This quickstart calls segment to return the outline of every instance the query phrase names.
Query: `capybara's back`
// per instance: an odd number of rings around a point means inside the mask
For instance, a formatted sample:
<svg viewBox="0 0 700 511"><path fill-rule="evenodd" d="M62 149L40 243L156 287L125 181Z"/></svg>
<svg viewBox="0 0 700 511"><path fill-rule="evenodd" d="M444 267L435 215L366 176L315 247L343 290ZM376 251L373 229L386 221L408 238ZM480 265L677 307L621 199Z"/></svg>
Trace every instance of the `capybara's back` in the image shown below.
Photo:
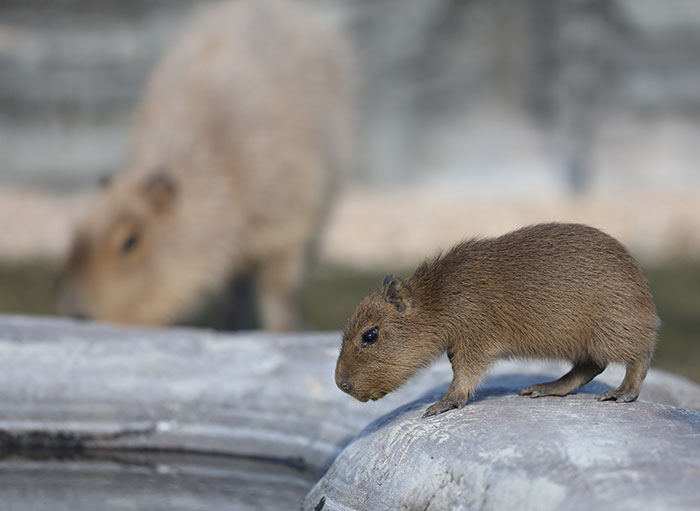
<svg viewBox="0 0 700 511"><path fill-rule="evenodd" d="M539 356L559 357L574 360L589 358L606 362L623 362L634 356L650 357L659 323L654 302L646 280L635 260L618 241L597 229L579 224L541 224L518 230L497 238L467 241L444 255L430 271L439 272L443 268L460 268L449 272L455 277L446 280L447 293L461 289L469 298L468 311L472 327L495 333L494 342L503 339L512 355ZM475 325L475 319L484 323Z"/></svg>
<svg viewBox="0 0 700 511"><path fill-rule="evenodd" d="M59 311L116 322L159 324L177 319L197 305L203 293L221 286L232 273L256 271L263 326L280 330L298 328L298 294L308 250L318 228L334 182L347 156L347 60L342 40L297 4L273 0L236 0L207 7L157 65L135 117L132 148L127 169L101 192L76 233L57 299Z"/></svg>
<svg viewBox="0 0 700 511"><path fill-rule="evenodd" d="M621 363L627 365L627 374L620 388L606 392L600 398L624 401L636 399L652 356L660 323L648 283L637 263L620 242L597 229L585 225L552 223L530 226L494 239L466 242L447 254L438 264L451 265L450 258L462 259L460 275L470 275L462 282L454 282L456 286L465 286L472 302L467 308L478 313L470 318L471 328L479 329L497 356L543 357L570 360L574 365L572 371L556 382L534 385L523 390L523 394L532 396L565 394L598 374L610 363Z"/></svg>

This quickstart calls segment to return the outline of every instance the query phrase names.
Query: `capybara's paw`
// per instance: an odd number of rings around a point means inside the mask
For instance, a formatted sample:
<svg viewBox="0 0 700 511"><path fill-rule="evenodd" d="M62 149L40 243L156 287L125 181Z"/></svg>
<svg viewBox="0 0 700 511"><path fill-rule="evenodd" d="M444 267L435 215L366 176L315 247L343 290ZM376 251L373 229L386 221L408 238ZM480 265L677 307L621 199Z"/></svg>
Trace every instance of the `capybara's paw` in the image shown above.
<svg viewBox="0 0 700 511"><path fill-rule="evenodd" d="M520 396L528 396L532 398L547 396L563 396L567 394L568 390L562 387L555 382L550 383L536 384L525 388L520 391Z"/></svg>
<svg viewBox="0 0 700 511"><path fill-rule="evenodd" d="M544 387L544 384L536 384L527 387L521 390L519 394L522 396L529 396L532 398L540 397L546 395Z"/></svg>
<svg viewBox="0 0 700 511"><path fill-rule="evenodd" d="M467 402L467 398L457 398L445 396L441 400L434 404L429 407L423 415L422 418L438 415L447 411L454 409L462 408Z"/></svg>
<svg viewBox="0 0 700 511"><path fill-rule="evenodd" d="M631 402L637 399L639 393L636 393L618 389L614 390L608 390L601 394L595 397L599 401L606 401L610 400L618 402Z"/></svg>

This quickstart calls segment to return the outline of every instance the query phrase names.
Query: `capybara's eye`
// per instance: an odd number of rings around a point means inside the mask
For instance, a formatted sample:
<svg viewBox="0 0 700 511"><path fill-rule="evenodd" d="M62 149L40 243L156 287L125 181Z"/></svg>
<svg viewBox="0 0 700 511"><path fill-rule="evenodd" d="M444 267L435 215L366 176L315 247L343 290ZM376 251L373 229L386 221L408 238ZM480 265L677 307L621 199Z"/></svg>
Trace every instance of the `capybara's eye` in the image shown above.
<svg viewBox="0 0 700 511"><path fill-rule="evenodd" d="M373 327L363 333L362 338L362 346L365 347L375 343L378 337L378 327Z"/></svg>
<svg viewBox="0 0 700 511"><path fill-rule="evenodd" d="M122 244L120 249L122 253L127 253L131 251L139 244L140 238L137 233L132 233L126 238Z"/></svg>

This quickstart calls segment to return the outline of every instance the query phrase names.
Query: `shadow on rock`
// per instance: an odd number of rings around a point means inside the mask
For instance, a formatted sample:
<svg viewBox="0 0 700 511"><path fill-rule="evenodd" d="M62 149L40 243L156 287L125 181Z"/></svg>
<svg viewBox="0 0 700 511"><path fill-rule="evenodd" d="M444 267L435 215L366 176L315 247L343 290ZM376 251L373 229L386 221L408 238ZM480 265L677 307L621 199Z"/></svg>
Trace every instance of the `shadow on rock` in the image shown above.
<svg viewBox="0 0 700 511"><path fill-rule="evenodd" d="M517 373L515 374L504 374L494 375L486 379L482 387L477 390L474 401L497 396L512 394L519 394L520 390L530 385L550 382L555 380L559 377L549 374L533 373ZM593 380L587 384L571 392L570 394L600 394L612 388L608 385L599 381ZM557 398L557 396L544 396L547 397Z"/></svg>
<svg viewBox="0 0 700 511"><path fill-rule="evenodd" d="M474 396L468 403L473 404L486 399L512 395L519 395L520 390L530 385L552 381L558 378L550 374L534 373L515 373L513 374L500 374L487 377L482 384L476 391ZM361 438L381 429L394 422L397 418L414 411L423 409L440 399L448 390L450 384L446 383L433 387L424 393L420 398L401 406L372 422L358 434L356 438ZM592 381L569 394L585 394L598 395L613 387L598 381ZM545 396L536 399L564 399L567 397ZM522 399L533 399L527 396L522 396Z"/></svg>

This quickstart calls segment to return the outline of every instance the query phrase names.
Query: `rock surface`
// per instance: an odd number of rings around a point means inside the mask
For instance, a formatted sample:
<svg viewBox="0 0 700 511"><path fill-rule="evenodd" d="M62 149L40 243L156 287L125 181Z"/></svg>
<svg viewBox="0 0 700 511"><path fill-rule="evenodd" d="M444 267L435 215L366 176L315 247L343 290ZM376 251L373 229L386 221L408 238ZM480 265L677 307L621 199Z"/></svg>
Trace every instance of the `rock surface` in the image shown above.
<svg viewBox="0 0 700 511"><path fill-rule="evenodd" d="M231 455L283 461L324 476L307 497L304 509L314 509L324 496L324 509L457 509L497 509L512 505L513 509L587 509L597 506L622 509L700 507L700 414L689 409L700 410L700 387L682 378L652 369L645 382L639 401L631 404L599 403L592 396L620 383L624 370L612 367L571 397L533 399L517 396L519 388L563 375L566 364L500 362L494 367L475 400L462 410L427 419L419 419L424 409L445 391L452 371L444 358L397 391L374 403L359 403L336 389L333 375L340 342L339 333L279 335L264 333L220 334L203 330L125 328L64 320L0 315L0 447L57 446L89 453L96 449L143 449Z"/></svg>
<svg viewBox="0 0 700 511"><path fill-rule="evenodd" d="M379 402L365 405L340 392L334 384L334 367L341 341L338 333L285 335L264 333L220 334L205 330L125 328L60 319L47 319L0 315L0 445L37 442L65 444L82 448L150 448L239 455L284 460L322 474L338 453L366 424L449 379L449 367L440 363L398 392Z"/></svg>
<svg viewBox="0 0 700 511"><path fill-rule="evenodd" d="M645 402L623 404L596 401L586 393L560 398L531 399L513 395L507 380L499 385L486 385L476 400L462 409L427 419L420 419L425 406L439 394L409 404L372 423L341 453L327 473L307 496L303 509L313 510L323 501L323 510L494 510L515 509L519 510L664 509L700 509L700 412Z"/></svg>

